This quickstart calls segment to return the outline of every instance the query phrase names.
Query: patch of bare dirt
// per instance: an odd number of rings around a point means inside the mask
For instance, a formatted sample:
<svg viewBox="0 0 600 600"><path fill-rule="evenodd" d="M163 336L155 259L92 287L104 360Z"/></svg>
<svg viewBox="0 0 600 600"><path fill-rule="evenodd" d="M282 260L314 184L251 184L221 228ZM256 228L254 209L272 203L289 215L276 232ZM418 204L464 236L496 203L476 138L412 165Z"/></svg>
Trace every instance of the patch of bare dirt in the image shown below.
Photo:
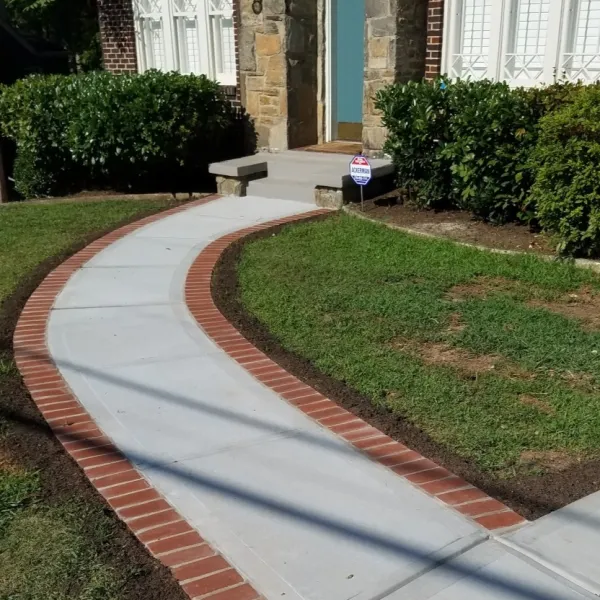
<svg viewBox="0 0 600 600"><path fill-rule="evenodd" d="M529 307L542 308L551 312L573 319L580 321L588 330L600 330L600 295L589 288L583 288L576 292L568 293L555 302L549 302L535 299L528 302Z"/></svg>
<svg viewBox="0 0 600 600"><path fill-rule="evenodd" d="M548 472L560 472L565 471L582 462L582 458L563 451L533 451L529 450L521 453L520 460L521 465L528 467L540 468Z"/></svg>
<svg viewBox="0 0 600 600"><path fill-rule="evenodd" d="M502 357L495 355L474 355L465 350L451 345L444 342L425 342L421 343L410 340L399 339L392 342L392 346L396 349L403 351L408 351L417 355L426 365L445 366L449 366L469 375L474 375L489 371L494 370L497 363L501 361Z"/></svg>
<svg viewBox="0 0 600 600"><path fill-rule="evenodd" d="M524 394L519 397L519 400L522 404L533 407L545 414L550 415L554 414L555 412L554 408L546 402L534 396L526 394Z"/></svg>
<svg viewBox="0 0 600 600"><path fill-rule="evenodd" d="M448 333L459 333L466 328L466 324L462 320L460 313L455 312L450 315L449 322L447 329Z"/></svg>
<svg viewBox="0 0 600 600"><path fill-rule="evenodd" d="M447 298L455 302L462 301L468 298L486 298L493 294L504 293L515 293L524 289L524 285L520 282L501 277L497 277L479 276L466 283L455 285L447 292Z"/></svg>
<svg viewBox="0 0 600 600"><path fill-rule="evenodd" d="M392 192L365 202L365 216L419 232L479 246L505 250L551 255L555 254L552 245L547 238L524 225L512 224L497 226L474 219L470 214L460 211L445 211L421 210L404 202L400 190Z"/></svg>

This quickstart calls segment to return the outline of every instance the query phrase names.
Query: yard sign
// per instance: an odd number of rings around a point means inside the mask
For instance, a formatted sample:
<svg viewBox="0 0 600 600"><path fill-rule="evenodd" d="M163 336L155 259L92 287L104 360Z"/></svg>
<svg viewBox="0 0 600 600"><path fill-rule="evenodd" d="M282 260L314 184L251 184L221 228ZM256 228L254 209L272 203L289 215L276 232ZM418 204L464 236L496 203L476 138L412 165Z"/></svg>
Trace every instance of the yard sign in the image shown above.
<svg viewBox="0 0 600 600"><path fill-rule="evenodd" d="M372 177L371 166L367 158L361 155L357 155L351 160L350 167L350 174L355 183L361 186L367 185L370 181Z"/></svg>
<svg viewBox="0 0 600 600"><path fill-rule="evenodd" d="M371 166L367 158L361 155L358 155L353 157L350 163L350 176L356 184L360 186L361 196L361 210L364 211L364 187L372 180L372 173Z"/></svg>

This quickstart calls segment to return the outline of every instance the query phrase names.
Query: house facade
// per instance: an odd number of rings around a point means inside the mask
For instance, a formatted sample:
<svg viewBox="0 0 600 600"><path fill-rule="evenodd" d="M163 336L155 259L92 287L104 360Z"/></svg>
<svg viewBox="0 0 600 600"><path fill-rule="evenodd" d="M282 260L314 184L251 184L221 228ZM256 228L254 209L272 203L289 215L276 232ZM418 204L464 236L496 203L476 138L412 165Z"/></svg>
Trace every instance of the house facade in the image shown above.
<svg viewBox="0 0 600 600"><path fill-rule="evenodd" d="M386 136L372 99L376 91L387 84L421 78L432 79L443 73L455 78L507 80L511 85L540 85L560 78L590 82L600 80L600 0L99 0L100 21L105 68L117 72L135 72L153 68L205 74L219 81L233 102L241 103L254 120L259 147L280 150L339 140L360 141L367 153L378 154Z"/></svg>

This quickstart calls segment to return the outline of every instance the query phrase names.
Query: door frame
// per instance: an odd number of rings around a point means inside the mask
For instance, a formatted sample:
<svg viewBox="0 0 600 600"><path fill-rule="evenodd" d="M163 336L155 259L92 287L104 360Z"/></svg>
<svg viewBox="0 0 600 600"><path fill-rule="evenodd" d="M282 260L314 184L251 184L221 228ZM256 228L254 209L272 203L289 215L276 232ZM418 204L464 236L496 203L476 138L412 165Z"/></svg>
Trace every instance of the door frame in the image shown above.
<svg viewBox="0 0 600 600"><path fill-rule="evenodd" d="M333 17L335 13L336 4L337 0L325 0L325 19L326 39L325 52L326 56L325 67L325 92L326 112L325 135L325 142L333 141L337 139L337 92L334 75L336 71L336 30Z"/></svg>

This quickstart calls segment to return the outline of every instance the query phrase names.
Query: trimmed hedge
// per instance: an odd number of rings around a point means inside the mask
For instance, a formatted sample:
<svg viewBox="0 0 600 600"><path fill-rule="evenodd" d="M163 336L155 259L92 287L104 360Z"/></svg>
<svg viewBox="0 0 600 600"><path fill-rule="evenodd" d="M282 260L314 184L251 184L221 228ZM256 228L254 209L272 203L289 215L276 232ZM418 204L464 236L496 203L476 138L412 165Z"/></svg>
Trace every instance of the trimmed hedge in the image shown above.
<svg viewBox="0 0 600 600"><path fill-rule="evenodd" d="M90 188L108 188L120 190L189 190L206 176L208 162L243 155L243 123L216 84L205 77L150 71L140 75L116 75L104 72L66 76L32 76L0 90L0 127L5 136L13 140L17 147L14 175L16 190L25 197L51 196Z"/></svg>
<svg viewBox="0 0 600 600"><path fill-rule="evenodd" d="M444 150L451 138L450 127L450 109L445 80L440 80L434 85L418 82L410 82L400 85L391 85L379 91L376 97L376 107L383 112L383 123L389 132L384 151L393 158L399 185L409 191L414 202L420 207L439 209L450 208L455 204L451 184L451 162L445 158Z"/></svg>
<svg viewBox="0 0 600 600"><path fill-rule="evenodd" d="M525 92L512 90L506 83L486 81L459 81L455 83L440 79L434 83L422 82L388 86L378 93L376 104L383 114L383 122L390 133L384 151L392 156L398 173L398 185L414 190L413 199L418 206L432 208L458 208L470 211L483 219L500 223L516 219L522 215L531 180L528 158L535 143L538 112L542 110L541 100L536 96L530 99Z"/></svg>
<svg viewBox="0 0 600 600"><path fill-rule="evenodd" d="M448 87L449 119L450 139L442 153L450 164L453 198L457 208L470 211L476 216L495 223L502 223L521 218L531 181L528 160L536 138L536 120L533 109L523 94L516 93L505 83L482 81L473 83L462 81Z"/></svg>
<svg viewBox="0 0 600 600"><path fill-rule="evenodd" d="M533 163L536 173L530 200L536 205L539 222L544 229L555 234L559 240L558 249L562 254L600 256L600 86L591 86L583 90L565 106L541 119L539 141L533 156Z"/></svg>
<svg viewBox="0 0 600 600"><path fill-rule="evenodd" d="M435 82L416 82L388 86L378 93L376 102L389 133L384 151L393 157L400 187L410 189L410 199L420 207L441 209L456 208L469 211L475 216L494 223L516 221L542 227L546 231L557 235L560 253L600 255L600 134L600 86L564 83L534 89L510 88L506 83L486 81L459 81L452 83L442 78Z"/></svg>

